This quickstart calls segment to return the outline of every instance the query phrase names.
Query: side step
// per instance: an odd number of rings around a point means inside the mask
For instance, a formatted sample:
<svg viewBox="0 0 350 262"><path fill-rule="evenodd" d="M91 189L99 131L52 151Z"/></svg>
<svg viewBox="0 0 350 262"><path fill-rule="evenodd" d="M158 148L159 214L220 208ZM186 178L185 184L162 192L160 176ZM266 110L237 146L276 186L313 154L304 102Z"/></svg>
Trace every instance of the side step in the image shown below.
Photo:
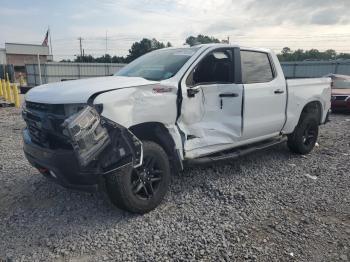
<svg viewBox="0 0 350 262"><path fill-rule="evenodd" d="M279 144L283 143L287 141L287 137L281 137L276 139L272 139L265 141L248 145L236 148L229 151L226 151L222 153L218 153L200 158L192 159L186 161L186 165L190 166L194 165L198 165L209 164L215 162L223 161L232 159L240 157L246 155L255 151L262 150Z"/></svg>

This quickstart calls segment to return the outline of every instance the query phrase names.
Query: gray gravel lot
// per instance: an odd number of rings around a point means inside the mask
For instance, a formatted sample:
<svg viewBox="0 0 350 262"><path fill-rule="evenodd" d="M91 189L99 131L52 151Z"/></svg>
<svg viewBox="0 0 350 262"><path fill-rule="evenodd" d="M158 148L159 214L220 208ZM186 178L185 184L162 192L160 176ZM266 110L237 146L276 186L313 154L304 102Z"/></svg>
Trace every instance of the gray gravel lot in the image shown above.
<svg viewBox="0 0 350 262"><path fill-rule="evenodd" d="M103 194L89 194L67 190L45 179L27 163L22 152L21 130L24 126L18 109L0 107L0 261L114 261L118 260L157 261L175 260L182 261L192 260L215 261L350 261L350 115L333 115L331 123L321 128L320 145L313 153L305 157L289 153L286 146L282 145L235 160L228 164L190 169L173 178L171 189L162 205L154 211L143 216L132 215L117 209L107 202Z"/></svg>

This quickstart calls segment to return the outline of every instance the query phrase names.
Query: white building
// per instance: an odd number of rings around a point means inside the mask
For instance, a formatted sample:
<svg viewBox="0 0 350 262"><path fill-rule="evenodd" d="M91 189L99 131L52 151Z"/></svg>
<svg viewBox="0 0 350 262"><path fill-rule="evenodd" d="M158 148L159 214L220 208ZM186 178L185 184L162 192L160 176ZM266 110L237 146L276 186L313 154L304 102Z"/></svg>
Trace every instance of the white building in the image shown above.
<svg viewBox="0 0 350 262"><path fill-rule="evenodd" d="M52 55L50 55L49 48L48 46L30 44L14 43L5 43L5 48L0 50L0 64L14 65L13 66L16 80L19 76L19 74L25 75L25 64L38 64L38 56L40 60L40 63L44 63L52 61Z"/></svg>
<svg viewBox="0 0 350 262"><path fill-rule="evenodd" d="M0 64L6 64L6 52L5 48L0 48Z"/></svg>

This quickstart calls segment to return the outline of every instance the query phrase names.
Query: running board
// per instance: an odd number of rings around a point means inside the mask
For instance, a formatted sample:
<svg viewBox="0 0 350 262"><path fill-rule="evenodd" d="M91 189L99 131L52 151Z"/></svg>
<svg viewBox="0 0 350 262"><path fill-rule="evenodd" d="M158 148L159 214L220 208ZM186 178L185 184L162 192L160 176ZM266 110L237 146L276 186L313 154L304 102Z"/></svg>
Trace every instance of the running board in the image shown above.
<svg viewBox="0 0 350 262"><path fill-rule="evenodd" d="M203 157L194 159L190 159L186 161L186 165L190 166L194 165L198 165L209 164L215 162L223 161L237 158L246 155L255 151L263 150L264 149L283 143L287 141L287 137L280 137L280 138L261 142L248 145L242 147L236 148L225 153L221 153L220 155L216 154Z"/></svg>

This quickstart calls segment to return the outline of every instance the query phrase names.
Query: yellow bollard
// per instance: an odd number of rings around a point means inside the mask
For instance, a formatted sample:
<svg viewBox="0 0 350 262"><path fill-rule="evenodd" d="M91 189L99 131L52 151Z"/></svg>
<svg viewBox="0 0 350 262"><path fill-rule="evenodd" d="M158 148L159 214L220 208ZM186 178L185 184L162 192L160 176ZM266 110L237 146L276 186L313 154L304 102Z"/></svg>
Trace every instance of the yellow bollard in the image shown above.
<svg viewBox="0 0 350 262"><path fill-rule="evenodd" d="M25 83L24 78L22 74L20 74L20 86L25 86Z"/></svg>
<svg viewBox="0 0 350 262"><path fill-rule="evenodd" d="M8 97L7 99L7 94L6 83L4 79L2 79L2 81L0 82L2 82L3 96L6 101L7 101Z"/></svg>
<svg viewBox="0 0 350 262"><path fill-rule="evenodd" d="M7 81L7 86L6 84L7 88L7 97L8 97L7 101L10 103L14 103L14 102L11 90L11 86L9 81Z"/></svg>
<svg viewBox="0 0 350 262"><path fill-rule="evenodd" d="M12 86L13 95L15 106L16 108L20 108L20 98L17 86L18 85L14 84Z"/></svg>
<svg viewBox="0 0 350 262"><path fill-rule="evenodd" d="M3 95L2 82L1 78L0 77L0 97L3 97L4 93Z"/></svg>

